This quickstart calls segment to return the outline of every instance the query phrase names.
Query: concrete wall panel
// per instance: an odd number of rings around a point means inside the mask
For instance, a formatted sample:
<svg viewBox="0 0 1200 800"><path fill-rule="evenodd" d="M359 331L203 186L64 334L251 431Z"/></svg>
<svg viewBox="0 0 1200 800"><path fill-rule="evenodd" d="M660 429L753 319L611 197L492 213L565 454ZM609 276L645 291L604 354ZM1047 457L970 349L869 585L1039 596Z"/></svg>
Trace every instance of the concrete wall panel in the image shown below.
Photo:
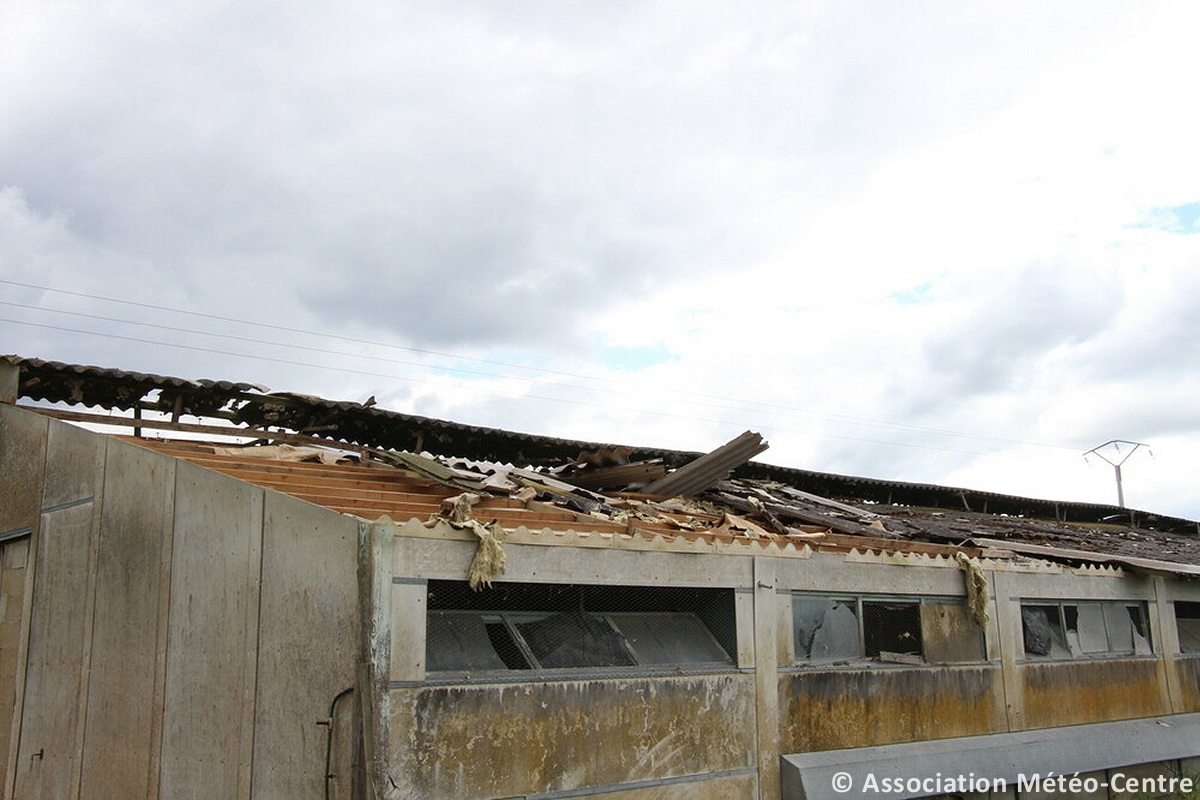
<svg viewBox="0 0 1200 800"><path fill-rule="evenodd" d="M1164 701L1160 663L1154 659L1098 659L1055 663L1023 664L1018 671L1023 684L1025 725L1029 728L1037 728L1108 721L1168 714L1172 711Z"/></svg>
<svg viewBox="0 0 1200 800"><path fill-rule="evenodd" d="M358 521L274 492L265 493L261 600L253 781L253 797L283 800L324 797L324 764L328 727L315 724L328 716L330 703L339 692L353 685L358 642L357 583ZM336 797L349 797L349 773L339 774ZM345 700L339 704L338 715L347 715L354 704Z"/></svg>
<svg viewBox="0 0 1200 800"><path fill-rule="evenodd" d="M89 644L87 635L91 607L90 584L94 539L98 528L97 497L106 440L74 426L56 422L47 427L45 473L41 501L43 512L33 541L34 575L28 653L16 774L17 797L78 798L79 747L81 736L82 695L86 685Z"/></svg>
<svg viewBox="0 0 1200 800"><path fill-rule="evenodd" d="M181 461L176 466L176 491L160 791L162 798L204 798L208 800L248 797L254 721L259 578L260 574L263 490L245 483Z"/></svg>
<svg viewBox="0 0 1200 800"><path fill-rule="evenodd" d="M1176 658L1174 666L1179 679L1180 695L1180 702L1184 712L1200 712L1200 657L1181 656Z"/></svg>
<svg viewBox="0 0 1200 800"><path fill-rule="evenodd" d="M17 710L17 677L21 660L23 621L27 583L26 576L30 542L29 536L0 544L0 779L0 787L7 785L7 772L14 717Z"/></svg>
<svg viewBox="0 0 1200 800"><path fill-rule="evenodd" d="M0 504L0 534L22 528L35 526L41 509L48 418L4 404L0 404L0 494L4 499Z"/></svg>
<svg viewBox="0 0 1200 800"><path fill-rule="evenodd" d="M150 773L157 757L159 715L156 690L163 677L159 643L165 638L166 614L161 600L168 591L175 460L133 445L113 440L109 445L106 460L104 494L96 568L94 625L92 633L92 663L83 751L82 796L91 799L145 797L158 777Z"/></svg>
<svg viewBox="0 0 1200 800"><path fill-rule="evenodd" d="M779 685L781 714L781 754L825 750L1001 732L1007 730L1000 668L996 666L881 668L854 670L808 670L780 675Z"/></svg>
<svg viewBox="0 0 1200 800"><path fill-rule="evenodd" d="M507 685L427 687L391 691L391 763L400 798L454 797L464 800L545 793L755 767L754 691L753 676L719 675L670 678L605 679Z"/></svg>

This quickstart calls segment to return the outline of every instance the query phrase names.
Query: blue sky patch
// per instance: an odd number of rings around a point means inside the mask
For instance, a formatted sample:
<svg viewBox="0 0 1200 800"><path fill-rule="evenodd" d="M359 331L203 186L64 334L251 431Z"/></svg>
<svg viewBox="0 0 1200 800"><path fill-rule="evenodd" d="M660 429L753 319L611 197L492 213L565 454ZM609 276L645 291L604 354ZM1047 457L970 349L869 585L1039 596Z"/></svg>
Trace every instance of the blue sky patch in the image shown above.
<svg viewBox="0 0 1200 800"><path fill-rule="evenodd" d="M887 298L900 305L905 306L928 304L933 301L932 292L932 282L926 282L910 288L892 293Z"/></svg>
<svg viewBox="0 0 1200 800"><path fill-rule="evenodd" d="M641 370L669 360L675 356L660 343L652 345L630 346L597 346L596 355L600 362L609 369L632 372Z"/></svg>
<svg viewBox="0 0 1200 800"><path fill-rule="evenodd" d="M1200 233L1200 201L1174 206L1153 208L1145 220L1132 226L1136 228L1150 228L1183 235Z"/></svg>

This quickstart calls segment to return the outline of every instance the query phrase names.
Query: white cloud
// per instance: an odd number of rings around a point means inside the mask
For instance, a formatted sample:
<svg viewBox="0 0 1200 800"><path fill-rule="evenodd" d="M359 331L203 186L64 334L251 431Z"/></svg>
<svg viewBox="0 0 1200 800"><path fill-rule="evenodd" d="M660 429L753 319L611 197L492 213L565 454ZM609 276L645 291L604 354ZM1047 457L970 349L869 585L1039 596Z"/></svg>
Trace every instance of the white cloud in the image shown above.
<svg viewBox="0 0 1200 800"><path fill-rule="evenodd" d="M197 0L180 6L7 3L0 11L0 252L4 278L504 362L529 361L572 377L440 357L1 286L0 299L260 339L258 344L8 308L4 317L314 365L309 367L0 322L7 351L169 373L247 379L280 388L361 400L371 393L393 408L546 434L700 449L754 426L770 436L770 460L796 466L1106 502L1111 487L1077 453L1112 436L1154 439L1156 458L1129 497L1163 511L1200 515L1181 471L1200 428L1194 417L1198 238L1140 226L1154 210L1198 201L1190 38L1200 15L1193 3L871 3L353 4L335 15L292 5L245 6ZM662 346L674 356L629 376L597 361L603 347ZM498 377L421 369L413 364L453 366ZM363 357L276 346L272 341Z"/></svg>

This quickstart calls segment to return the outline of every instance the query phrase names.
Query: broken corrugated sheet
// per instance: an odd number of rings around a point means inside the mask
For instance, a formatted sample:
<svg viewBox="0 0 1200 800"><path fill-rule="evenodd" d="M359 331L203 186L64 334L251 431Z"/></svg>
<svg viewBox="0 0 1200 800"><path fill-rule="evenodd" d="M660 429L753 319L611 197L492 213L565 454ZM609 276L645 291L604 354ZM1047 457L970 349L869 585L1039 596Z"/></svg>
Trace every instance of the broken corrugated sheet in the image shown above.
<svg viewBox="0 0 1200 800"><path fill-rule="evenodd" d="M747 431L740 436L711 452L694 460L661 479L646 486L643 491L648 494L667 494L698 495L728 477L732 470L746 463L756 455L768 449L768 445L758 433Z"/></svg>

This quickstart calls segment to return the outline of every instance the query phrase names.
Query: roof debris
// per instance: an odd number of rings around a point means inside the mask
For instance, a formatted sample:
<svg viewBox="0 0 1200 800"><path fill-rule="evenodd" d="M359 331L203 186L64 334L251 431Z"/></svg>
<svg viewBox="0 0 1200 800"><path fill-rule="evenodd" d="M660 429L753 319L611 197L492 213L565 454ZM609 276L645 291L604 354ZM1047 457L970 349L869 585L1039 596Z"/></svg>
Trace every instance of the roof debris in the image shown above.
<svg viewBox="0 0 1200 800"><path fill-rule="evenodd" d="M474 530L480 539L475 575L481 584L503 570L502 530L518 528L589 531L670 537L793 541L821 549L857 549L1015 559L1032 557L1074 565L1096 563L1200 577L1199 522L1108 506L1029 499L959 489L846 477L773 466L749 461L768 447L760 435L749 431L708 454L595 444L474 427L293 394L271 394L250 384L180 379L0 355L21 369L19 396L29 399L204 416L247 427L228 429L270 443L273 435L328 444L329 449L273 443L254 446L132 439L137 442L234 475L366 519L411 519L420 513ZM274 477L279 471L304 469L320 485ZM452 494L451 519L446 520L440 503ZM133 428L137 419L110 417ZM963 563L969 583L973 577L969 560ZM283 427L282 433L263 429L267 424ZM358 451L357 457L338 450L339 446Z"/></svg>

